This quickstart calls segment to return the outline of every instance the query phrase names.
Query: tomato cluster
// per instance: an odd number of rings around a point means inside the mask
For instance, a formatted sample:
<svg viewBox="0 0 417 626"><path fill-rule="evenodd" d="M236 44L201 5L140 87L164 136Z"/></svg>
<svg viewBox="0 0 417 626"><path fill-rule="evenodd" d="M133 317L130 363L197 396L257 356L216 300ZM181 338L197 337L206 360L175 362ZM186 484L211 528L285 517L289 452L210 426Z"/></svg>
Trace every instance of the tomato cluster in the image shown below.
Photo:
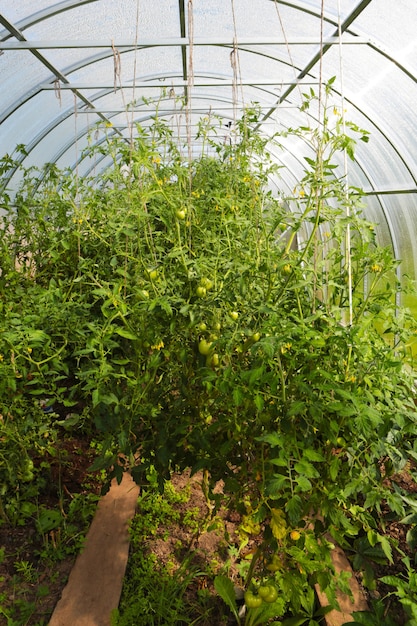
<svg viewBox="0 0 417 626"><path fill-rule="evenodd" d="M269 583L267 584L261 584L258 588L254 589L249 589L245 592L244 596L245 604L248 609L254 608L258 608L262 606L263 602L271 604L277 600L278 596L278 591L274 584Z"/></svg>

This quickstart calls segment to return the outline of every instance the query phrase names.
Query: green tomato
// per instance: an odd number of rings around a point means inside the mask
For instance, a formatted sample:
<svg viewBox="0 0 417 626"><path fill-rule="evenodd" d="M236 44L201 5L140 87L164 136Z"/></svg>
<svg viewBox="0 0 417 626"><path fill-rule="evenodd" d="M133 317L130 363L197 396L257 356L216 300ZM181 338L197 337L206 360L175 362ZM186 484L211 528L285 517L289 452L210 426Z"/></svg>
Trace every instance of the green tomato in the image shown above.
<svg viewBox="0 0 417 626"><path fill-rule="evenodd" d="M203 332L207 330L207 326L206 323L202 322L198 325L199 330Z"/></svg>
<svg viewBox="0 0 417 626"><path fill-rule="evenodd" d="M22 481L27 482L31 482L34 478L34 465L32 460L31 459L27 459L24 463L24 465L22 473Z"/></svg>
<svg viewBox="0 0 417 626"><path fill-rule="evenodd" d="M229 314L232 320L236 321L237 320L239 315L237 311L231 311Z"/></svg>
<svg viewBox="0 0 417 626"><path fill-rule="evenodd" d="M208 290L212 289L213 285L213 282L209 279L205 277L203 277L200 282L200 284Z"/></svg>
<svg viewBox="0 0 417 626"><path fill-rule="evenodd" d="M204 339L203 339L199 341L198 349L201 355L207 356L210 354L211 350L211 343Z"/></svg>
<svg viewBox="0 0 417 626"><path fill-rule="evenodd" d="M200 285L200 286L197 287L196 292L197 296L201 298L204 298L206 295L206 288Z"/></svg>
<svg viewBox="0 0 417 626"><path fill-rule="evenodd" d="M262 597L260 598L266 598L267 595L269 595L270 587L269 585L260 585L262 586L258 587L258 595Z"/></svg>
<svg viewBox="0 0 417 626"><path fill-rule="evenodd" d="M252 340L255 342L258 342L260 339L260 334L259 332L255 332L252 336Z"/></svg>
<svg viewBox="0 0 417 626"><path fill-rule="evenodd" d="M264 598L269 595L270 591L270 585L261 585L258 589L258 595L262 598Z"/></svg>
<svg viewBox="0 0 417 626"><path fill-rule="evenodd" d="M258 593L261 597L263 601L269 603L267 604L272 604L278 597L278 591L274 585L261 585L258 590Z"/></svg>
<svg viewBox="0 0 417 626"><path fill-rule="evenodd" d="M185 219L186 215L186 210L185 208L181 208L176 211L176 215L178 219L183 220Z"/></svg>
<svg viewBox="0 0 417 626"><path fill-rule="evenodd" d="M244 597L245 605L246 605L248 609L257 608L261 607L263 602L262 598L258 595L254 595L252 591L248 590L244 592Z"/></svg>
<svg viewBox="0 0 417 626"><path fill-rule="evenodd" d="M215 331L219 331L221 330L221 326L220 322L216 321L218 322L215 322L213 327Z"/></svg>
<svg viewBox="0 0 417 626"><path fill-rule="evenodd" d="M269 571L274 572L275 572L282 569L283 567L283 563L280 557L276 554L274 554L270 563L266 566Z"/></svg>
<svg viewBox="0 0 417 626"><path fill-rule="evenodd" d="M214 355L209 356L208 360L207 365L214 367L217 367L219 364L219 355L216 353L212 354Z"/></svg>
<svg viewBox="0 0 417 626"><path fill-rule="evenodd" d="M158 276L158 271L155 269L149 269L148 272L149 277L153 282Z"/></svg>

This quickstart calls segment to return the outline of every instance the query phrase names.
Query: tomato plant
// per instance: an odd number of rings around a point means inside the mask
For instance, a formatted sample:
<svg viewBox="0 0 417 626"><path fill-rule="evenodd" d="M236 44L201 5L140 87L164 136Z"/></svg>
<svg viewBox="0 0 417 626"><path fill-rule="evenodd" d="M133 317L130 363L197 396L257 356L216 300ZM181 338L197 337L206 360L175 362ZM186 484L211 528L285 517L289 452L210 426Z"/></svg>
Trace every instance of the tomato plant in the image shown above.
<svg viewBox="0 0 417 626"><path fill-rule="evenodd" d="M52 168L22 172L22 185L12 202L6 201L0 240L2 256L0 326L2 414L24 420L16 395L28 406L38 397L50 398L61 408L77 403L89 407L92 428L101 441L101 454L93 467L107 470L109 480L129 469L137 483L144 483L151 470L156 471L161 485L173 470L203 470L209 476L207 496L218 502L211 488L221 479L232 506L245 516L247 536L250 528L263 529L265 559L255 558L250 579L274 574L271 596L277 591L289 594L288 576L299 582L292 603L308 592L308 580L314 578L332 594L327 532L343 545L347 537L376 529L383 502L401 516L406 504L400 488L392 492L387 487L380 459L392 477L415 454L416 410L412 401L414 380L406 368L408 338L416 323L396 303L398 263L377 241L374 227L361 214L361 190L346 190L344 177L338 178L332 160L335 154L368 136L352 123L344 130L338 117L331 128L328 114L323 128L290 129L281 134L298 138L308 149L305 172L291 195L274 195L267 181L278 174L265 139L254 129L259 111L253 105L237 123L235 141L227 145L215 138L222 124L216 118L199 127L204 148L191 164L185 160L169 126L157 118L149 129L137 125L135 139L129 145L110 134L87 154L92 158L100 151L114 162L98 184ZM346 265L346 231L349 227L352 243ZM270 139L279 152L282 136ZM14 472L30 476L17 462ZM307 519L315 518L307 532Z"/></svg>

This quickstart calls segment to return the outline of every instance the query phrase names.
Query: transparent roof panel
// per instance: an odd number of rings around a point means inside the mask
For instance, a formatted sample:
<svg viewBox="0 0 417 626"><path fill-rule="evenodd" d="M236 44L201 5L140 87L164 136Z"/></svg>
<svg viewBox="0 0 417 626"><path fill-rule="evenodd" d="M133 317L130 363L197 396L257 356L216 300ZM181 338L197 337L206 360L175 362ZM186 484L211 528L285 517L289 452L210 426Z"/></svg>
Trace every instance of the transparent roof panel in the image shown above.
<svg viewBox="0 0 417 626"><path fill-rule="evenodd" d="M15 22L27 18L28 14L33 13L33 6L31 11L29 2L21 2L13 2L8 3L7 8L7 14L9 18ZM37 0L36 5L36 11L41 11L50 7L52 2L49 0ZM6 5L1 9L6 8Z"/></svg>
<svg viewBox="0 0 417 626"><path fill-rule="evenodd" d="M29 165L49 161L77 169L84 174L111 166L108 158L94 164L79 157L89 135L100 141L103 134L94 132L99 121L128 137L137 122L151 125L154 103L159 102L159 112L178 133L179 143L186 137L184 102L189 109L192 129L196 129L200 115L218 115L232 121L253 101L260 105L259 131L267 136L291 127L320 124L316 109L300 112L303 95L334 78L327 104L344 112L345 118L370 132L370 142L357 145L355 162L348 164L349 182L366 190L366 214L379 225L378 237L404 259L417 276L417 257L412 243L416 240L417 208L417 106L417 6L414 0L203 0L118 0L18 0L0 0L0 77L3 91L0 101L0 143L3 153L11 153L17 144L26 144L29 154L21 159ZM284 150L273 147L274 157L283 168L274 183L277 192L288 193L302 176L307 145L293 137L283 141ZM337 176L343 172L343 154L338 156ZM190 148L198 155L198 141Z"/></svg>

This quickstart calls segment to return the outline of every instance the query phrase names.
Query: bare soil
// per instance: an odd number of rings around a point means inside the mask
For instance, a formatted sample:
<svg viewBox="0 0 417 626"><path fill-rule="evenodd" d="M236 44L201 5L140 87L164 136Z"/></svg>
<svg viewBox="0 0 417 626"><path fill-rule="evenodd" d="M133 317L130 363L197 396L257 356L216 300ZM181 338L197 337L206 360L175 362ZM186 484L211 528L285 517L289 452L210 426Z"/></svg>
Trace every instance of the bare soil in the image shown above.
<svg viewBox="0 0 417 626"><path fill-rule="evenodd" d="M42 535L37 527L36 514L29 519L22 520L22 525L12 525L2 521L0 525L0 546L3 556L0 560L0 624L13 623L14 625L37 626L47 624L65 585L93 513L92 508L90 518L83 515L79 519L71 520L70 533L58 528ZM98 496L102 484L98 476L89 473L88 469L93 459L93 454L87 441L83 439L63 438L57 445L57 456L48 459L50 466L47 484L37 499L36 503L38 507L60 512L65 517L71 502L75 497L94 493ZM46 459L34 459L35 466ZM12 617L14 621L7 621Z"/></svg>
<svg viewBox="0 0 417 626"><path fill-rule="evenodd" d="M176 505L179 513L179 521L166 527L160 527L156 537L150 537L143 549L155 555L159 563L172 567L174 555L175 566L179 567L184 556L192 549L193 559L190 565L200 567L203 573L189 589L190 605L199 604L198 596L201 589L205 589L214 596L216 595L213 585L213 579L217 569L227 561L229 562L229 575L236 584L239 579L237 564L228 552L228 547L233 546L237 549L241 542L238 530L242 517L235 511L222 508L206 529L194 535L183 521L191 511L199 511L194 514L201 520L210 518L210 510L201 488L202 476L198 474L190 478L188 473L173 475L172 482L176 490L190 489L190 501ZM407 544L406 537L408 527L396 521L389 521L388 516L384 527L379 529L380 533L391 537L397 542L398 550L393 549L393 563L373 564L376 580L376 589L372 591L363 587L361 571L354 574L370 607L373 599L386 598L393 590L378 579L389 574L400 576L407 571L401 559L407 554L413 563L414 555ZM403 626L408 619L401 605L394 596L390 596L387 605L391 614L395 616L397 626ZM411 494L417 493L417 484L409 472L405 471L395 477L395 482ZM243 551L243 556L250 560L259 542L254 538L249 540ZM354 552L345 555L353 561ZM222 491L221 482L216 489ZM181 551L177 546L184 546Z"/></svg>
<svg viewBox="0 0 417 626"><path fill-rule="evenodd" d="M34 518L21 526L0 525L0 548L4 548L4 557L0 564L0 624L4 624L1 608L12 611L15 625L42 626L47 624L63 590L77 554L69 550L59 558L57 549L56 558L52 558L55 544L58 549L60 538L53 531L43 536L39 535ZM241 544L238 530L241 520L239 513L222 508L216 517L210 518L209 506L201 488L201 475L191 477L185 473L173 476L173 483L176 490L188 489L190 494L188 502L179 504L180 519L189 518L211 520L204 532L196 532L191 525L177 524L159 532L157 537L150 540L146 548L154 553L162 564L172 562L172 554L176 555L179 565L184 554L191 548L194 555L194 563L204 573L196 578L194 586L189 591L197 602L199 593L203 588L214 593L212 586L213 574L230 556L228 546ZM51 458L51 480L49 490L39 498L39 505L65 510L71 500L76 494L99 493L102 484L98 476L89 474L88 469L92 462L92 453L86 441L74 439L61 440L60 461ZM388 521L384 532L397 540L400 550L414 558L406 542L407 527L396 522ZM399 575L405 570L400 552L394 551L394 563L375 566L377 578L389 574ZM409 473L405 472L395 479L412 494L417 493L417 485ZM369 599L386 596L391 589L379 582L375 591L366 593ZM406 618L399 604L391 599L391 608L396 612L398 626L405 624ZM244 549L249 559L256 546L256 542L251 539ZM27 564L27 574L17 567L23 562ZM232 564L230 576L238 575ZM80 519L80 528L86 521ZM223 489L220 483L218 489Z"/></svg>

